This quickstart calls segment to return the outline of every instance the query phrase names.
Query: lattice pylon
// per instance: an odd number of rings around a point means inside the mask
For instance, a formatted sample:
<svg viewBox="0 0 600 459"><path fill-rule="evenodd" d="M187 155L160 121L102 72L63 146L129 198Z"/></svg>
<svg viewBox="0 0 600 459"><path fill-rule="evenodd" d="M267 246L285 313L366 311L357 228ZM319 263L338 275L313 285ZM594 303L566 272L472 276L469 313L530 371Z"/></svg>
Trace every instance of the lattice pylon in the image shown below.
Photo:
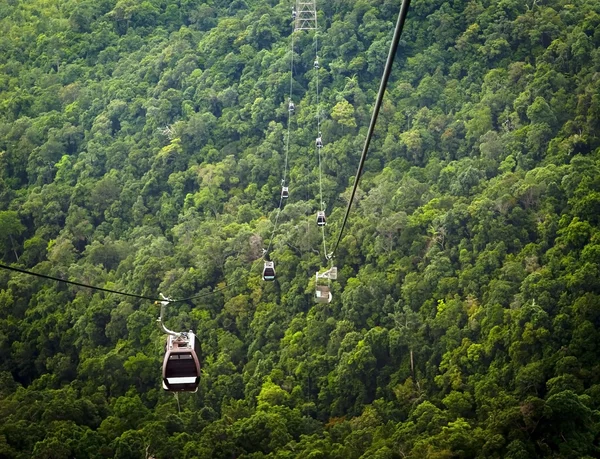
<svg viewBox="0 0 600 459"><path fill-rule="evenodd" d="M316 4L316 0L296 0L296 11L295 30L312 30L317 29L317 21Z"/></svg>

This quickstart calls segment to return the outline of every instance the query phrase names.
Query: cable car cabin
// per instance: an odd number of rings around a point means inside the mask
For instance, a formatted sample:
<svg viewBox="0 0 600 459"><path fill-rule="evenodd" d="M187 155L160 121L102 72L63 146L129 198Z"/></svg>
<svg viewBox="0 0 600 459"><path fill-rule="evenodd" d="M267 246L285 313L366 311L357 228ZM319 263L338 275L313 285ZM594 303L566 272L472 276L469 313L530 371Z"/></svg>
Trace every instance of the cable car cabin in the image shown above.
<svg viewBox="0 0 600 459"><path fill-rule="evenodd" d="M331 294L329 286L322 285L318 285L316 286L315 297L315 301L318 303L330 303L332 300L332 294Z"/></svg>
<svg viewBox="0 0 600 459"><path fill-rule="evenodd" d="M323 144L321 136L320 136L316 138L316 147L320 149L321 148L323 148Z"/></svg>
<svg viewBox="0 0 600 459"><path fill-rule="evenodd" d="M315 59L314 64L314 68L318 70L320 68L318 59L319 58Z"/></svg>
<svg viewBox="0 0 600 459"><path fill-rule="evenodd" d="M281 196L282 198L287 199L289 196L289 188L285 186L282 187Z"/></svg>
<svg viewBox="0 0 600 459"><path fill-rule="evenodd" d="M289 101L288 108L290 114L293 114L295 110L295 104L291 101Z"/></svg>
<svg viewBox="0 0 600 459"><path fill-rule="evenodd" d="M265 261L264 266L262 277L263 281L273 281L275 278L275 273L274 262L270 261Z"/></svg>
<svg viewBox="0 0 600 459"><path fill-rule="evenodd" d="M166 350L163 365L162 375L163 379L163 389L168 391L181 392L185 391L190 392L196 392L200 381L200 365L198 355L200 351L200 344L198 339L194 333L190 332L167 336Z"/></svg>
<svg viewBox="0 0 600 459"><path fill-rule="evenodd" d="M318 211L317 214L317 225L320 226L324 226L326 225L326 221L325 212L323 211Z"/></svg>

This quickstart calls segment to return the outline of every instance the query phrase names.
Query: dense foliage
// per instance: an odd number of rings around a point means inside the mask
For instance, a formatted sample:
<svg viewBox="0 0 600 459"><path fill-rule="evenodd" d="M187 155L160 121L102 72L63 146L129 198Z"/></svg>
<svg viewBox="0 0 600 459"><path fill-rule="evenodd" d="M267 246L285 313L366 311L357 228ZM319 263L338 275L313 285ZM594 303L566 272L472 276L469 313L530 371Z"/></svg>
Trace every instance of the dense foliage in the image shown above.
<svg viewBox="0 0 600 459"><path fill-rule="evenodd" d="M269 243L282 173L290 72L291 2L273 0L9 0L0 3L0 255L2 262L54 276L155 297L161 292L180 299L229 284L223 292L168 308L169 328L196 330L202 341L203 376L199 393L175 397L160 390L160 368L164 337L154 323L159 311L154 304L0 271L0 457L13 458L233 458L576 458L600 456L600 3L596 0L414 0L354 211L336 258L340 271L331 305L313 304L314 274L325 262L313 216L318 204L318 174L314 147L316 106L313 34L297 34L293 91L296 103L290 150L290 193L273 243L278 279L273 285L260 281L262 248ZM325 190L330 241L340 225L400 2L390 0L319 0Z"/></svg>

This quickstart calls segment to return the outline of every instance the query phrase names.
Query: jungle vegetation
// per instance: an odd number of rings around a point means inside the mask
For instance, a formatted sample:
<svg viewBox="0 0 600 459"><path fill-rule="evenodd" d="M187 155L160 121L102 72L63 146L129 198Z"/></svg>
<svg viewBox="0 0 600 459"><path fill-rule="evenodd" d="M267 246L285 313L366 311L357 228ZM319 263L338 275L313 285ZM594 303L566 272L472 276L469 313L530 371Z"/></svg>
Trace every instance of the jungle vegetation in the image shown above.
<svg viewBox="0 0 600 459"><path fill-rule="evenodd" d="M272 245L278 280L261 282L262 248L268 244L279 198L290 78L291 1L265 0L7 0L0 2L0 255L2 263L53 276L152 297L162 293L180 299L229 285L221 292L168 308L167 323L173 329L196 331L202 342L202 378L199 393L174 396L159 387L164 337L156 325L158 307L151 302L102 293L0 270L0 458L328 458L351 459L452 458L589 458L600 456L600 1L591 0L413 0L355 206L335 260L339 270L331 304L314 304L314 273L326 263L314 217L318 204L317 162L314 151L316 105L313 34L304 31L295 37L293 92L296 104L290 147L290 192ZM394 0L318 0L324 185L330 241L341 225L400 3Z"/></svg>

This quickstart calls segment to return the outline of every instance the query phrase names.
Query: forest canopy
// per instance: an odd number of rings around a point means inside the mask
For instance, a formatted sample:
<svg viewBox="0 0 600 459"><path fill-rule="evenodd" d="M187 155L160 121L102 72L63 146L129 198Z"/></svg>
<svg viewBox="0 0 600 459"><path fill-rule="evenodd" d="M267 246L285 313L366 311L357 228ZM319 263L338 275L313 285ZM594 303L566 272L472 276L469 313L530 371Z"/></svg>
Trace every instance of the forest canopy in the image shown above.
<svg viewBox="0 0 600 459"><path fill-rule="evenodd" d="M314 215L320 207L319 164L314 151L317 77L323 142L321 183L327 216L327 243L332 243L342 221L401 2L388 0L317 0L319 69L314 70L315 32L293 33L290 0L7 0L0 3L0 263L56 277L154 298L162 293L174 298L208 295L167 307L166 323L172 330L194 330L202 343L200 391L175 397L160 388L165 337L156 324L160 307L150 301L104 293L0 269L0 458L380 458L592 458L600 455L600 3L596 0L413 0L351 216L335 259L338 270L331 304L314 304L315 272L325 267L325 255ZM290 196L277 216L286 143L290 85L296 108L290 123L288 180ZM262 282L262 249L269 246L278 271L275 283Z"/></svg>

